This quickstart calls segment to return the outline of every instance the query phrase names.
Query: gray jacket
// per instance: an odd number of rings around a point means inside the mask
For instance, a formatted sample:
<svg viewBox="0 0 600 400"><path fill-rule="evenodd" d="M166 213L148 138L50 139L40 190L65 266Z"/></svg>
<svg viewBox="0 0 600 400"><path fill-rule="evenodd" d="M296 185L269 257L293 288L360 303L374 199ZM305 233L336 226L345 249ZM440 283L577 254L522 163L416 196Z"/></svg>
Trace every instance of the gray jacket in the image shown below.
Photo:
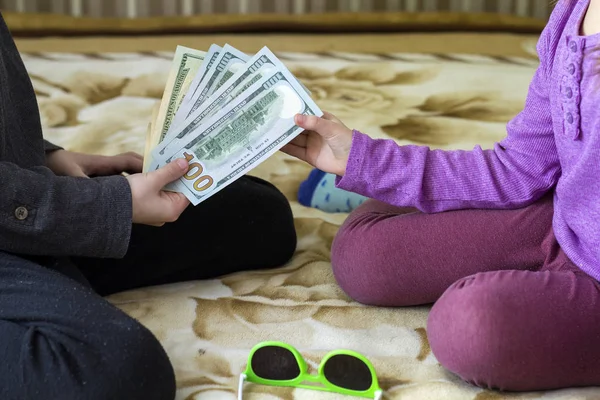
<svg viewBox="0 0 600 400"><path fill-rule="evenodd" d="M46 166L46 152L60 148L43 139L37 103L31 82L9 31L0 12L0 251L33 256L82 256L120 258L127 252L132 222L132 205L130 187L123 175L90 179L56 176Z"/></svg>

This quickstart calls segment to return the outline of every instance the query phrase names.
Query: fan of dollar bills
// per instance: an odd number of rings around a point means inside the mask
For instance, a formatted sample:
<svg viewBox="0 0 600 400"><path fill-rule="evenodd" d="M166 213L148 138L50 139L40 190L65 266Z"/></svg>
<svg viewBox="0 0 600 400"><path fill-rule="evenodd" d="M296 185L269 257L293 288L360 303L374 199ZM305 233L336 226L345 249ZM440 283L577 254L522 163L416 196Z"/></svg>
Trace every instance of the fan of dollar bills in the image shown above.
<svg viewBox="0 0 600 400"><path fill-rule="evenodd" d="M207 199L261 163L303 131L295 125L294 118L297 113L322 116L322 112L310 97L310 93L266 46L251 57L227 44L224 46L213 45L205 52L178 45L160 106L156 109L149 127L146 143L144 171L153 171L177 158L186 158L189 163L189 171L180 179L169 185L164 189L183 193L194 206Z"/></svg>

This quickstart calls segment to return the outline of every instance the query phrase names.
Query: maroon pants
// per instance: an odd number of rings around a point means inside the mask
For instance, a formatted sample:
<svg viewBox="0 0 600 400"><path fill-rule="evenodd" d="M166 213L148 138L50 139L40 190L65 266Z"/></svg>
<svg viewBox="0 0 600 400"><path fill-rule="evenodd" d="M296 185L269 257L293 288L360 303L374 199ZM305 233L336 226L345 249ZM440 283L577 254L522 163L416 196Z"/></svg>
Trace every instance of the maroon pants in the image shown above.
<svg viewBox="0 0 600 400"><path fill-rule="evenodd" d="M428 336L433 353L442 365L466 381L482 387L511 391L530 391L582 386L600 386L600 283L577 268L560 249L552 230L553 205L551 196L547 196L531 206L516 210L464 210L433 214L424 214L413 209L401 209L374 201L368 201L352 213L340 230L333 244L332 261L335 276L341 287L349 296L362 303L381 306L406 306L434 303L427 324Z"/></svg>

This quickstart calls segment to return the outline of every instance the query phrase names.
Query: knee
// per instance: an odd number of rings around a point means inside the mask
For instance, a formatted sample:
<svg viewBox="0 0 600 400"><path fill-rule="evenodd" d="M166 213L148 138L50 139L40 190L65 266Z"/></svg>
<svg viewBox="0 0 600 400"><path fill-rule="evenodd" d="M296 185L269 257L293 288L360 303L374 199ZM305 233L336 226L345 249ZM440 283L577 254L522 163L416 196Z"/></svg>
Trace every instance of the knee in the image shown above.
<svg viewBox="0 0 600 400"><path fill-rule="evenodd" d="M176 391L176 386L174 370L166 353L159 341L151 332L137 321L125 316L123 320L113 325L115 339L111 348L100 349L106 353L113 353L107 359L106 368L111 368L118 373L103 385L107 387L113 387L111 395L105 397L99 396L98 399L113 398L138 398L162 400L174 400Z"/></svg>
<svg viewBox="0 0 600 400"><path fill-rule="evenodd" d="M518 344L519 339L515 336L514 331L519 329L514 320L513 312L507 306L515 295L482 279L484 274L477 274L460 280L451 286L434 305L428 317L427 329L431 350L441 365L466 381L478 386L493 389L512 390L514 385L505 373L514 368L514 362L521 350Z"/></svg>
<svg viewBox="0 0 600 400"><path fill-rule="evenodd" d="M70 388L57 388L67 393L59 393L62 399L82 399L93 400L139 398L158 400L174 400L176 391L174 371L164 350L153 334L135 320L125 316L115 318L111 316L109 320L98 322L104 326L96 332L91 331L83 335L84 340L90 338L89 342L83 346L72 343L63 344L70 353L69 357L74 363L67 359L63 360L71 371L72 383Z"/></svg>
<svg viewBox="0 0 600 400"><path fill-rule="evenodd" d="M108 370L98 375L104 375L105 382L99 383L102 387L98 392L105 390L110 391L103 396L98 395L97 399L116 398L144 398L162 400L174 400L176 388L174 372L167 355L159 342L151 332L135 320L125 316L121 320L111 322L112 340L106 342L105 346L96 350L102 352L105 358L104 367ZM105 373L112 369L113 374Z"/></svg>
<svg viewBox="0 0 600 400"><path fill-rule="evenodd" d="M378 233L366 214L357 218L351 215L339 230L333 242L331 252L331 259L333 274L340 288L352 299L362 304L378 306L395 306L398 302L397 293L403 289L398 288L400 278L391 276L395 262L392 258L397 258L397 252L390 238Z"/></svg>
<svg viewBox="0 0 600 400"><path fill-rule="evenodd" d="M297 245L297 236L293 214L289 202L282 193L278 192L278 194L273 196L272 203L273 220L270 243L270 248L274 255L273 265L278 266L287 263L295 253Z"/></svg>
<svg viewBox="0 0 600 400"><path fill-rule="evenodd" d="M297 235L295 227L293 213L289 202L285 196L273 185L263 180L263 183L267 187L262 191L263 195L258 200L261 204L253 209L262 210L263 215L256 215L255 218L264 220L264 226L267 227L260 239L261 244L268 247L269 258L265 263L265 267L277 267L286 264L292 257L296 251L297 243ZM262 213L257 211L258 214Z"/></svg>

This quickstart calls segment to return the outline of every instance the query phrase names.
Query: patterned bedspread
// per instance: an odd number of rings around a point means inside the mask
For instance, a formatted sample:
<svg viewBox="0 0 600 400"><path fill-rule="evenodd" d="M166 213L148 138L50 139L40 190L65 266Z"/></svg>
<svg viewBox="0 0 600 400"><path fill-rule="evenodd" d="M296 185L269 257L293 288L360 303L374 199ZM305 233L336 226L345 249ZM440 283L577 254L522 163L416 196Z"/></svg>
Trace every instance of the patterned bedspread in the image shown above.
<svg viewBox="0 0 600 400"><path fill-rule="evenodd" d="M263 340L281 340L296 346L314 369L327 351L346 347L364 353L374 364L387 399L480 399L600 399L600 389L574 389L548 393L502 394L469 386L444 370L431 353L426 334L427 306L392 309L366 307L349 300L335 283L330 268L330 244L345 216L302 207L296 200L298 186L311 170L306 164L279 153L251 172L274 183L285 193L293 207L299 239L296 255L288 265L276 270L244 273L209 281L183 283L132 291L111 296L109 300L150 328L165 347L176 369L179 399L236 399L239 373L243 370L250 347ZM486 149L505 135L505 123L522 109L529 81L537 64L533 40L523 42L532 53L531 58L497 57L448 53L440 54L389 53L383 54L347 53L277 53L309 89L320 106L341 118L346 124L380 138L447 149L468 149L478 144ZM68 54L31 52L23 55L37 92L46 138L75 151L109 154L131 151L143 152L146 129L154 106L162 94L172 52ZM299 389L275 388L246 384L244 399L335 399L338 395Z"/></svg>

